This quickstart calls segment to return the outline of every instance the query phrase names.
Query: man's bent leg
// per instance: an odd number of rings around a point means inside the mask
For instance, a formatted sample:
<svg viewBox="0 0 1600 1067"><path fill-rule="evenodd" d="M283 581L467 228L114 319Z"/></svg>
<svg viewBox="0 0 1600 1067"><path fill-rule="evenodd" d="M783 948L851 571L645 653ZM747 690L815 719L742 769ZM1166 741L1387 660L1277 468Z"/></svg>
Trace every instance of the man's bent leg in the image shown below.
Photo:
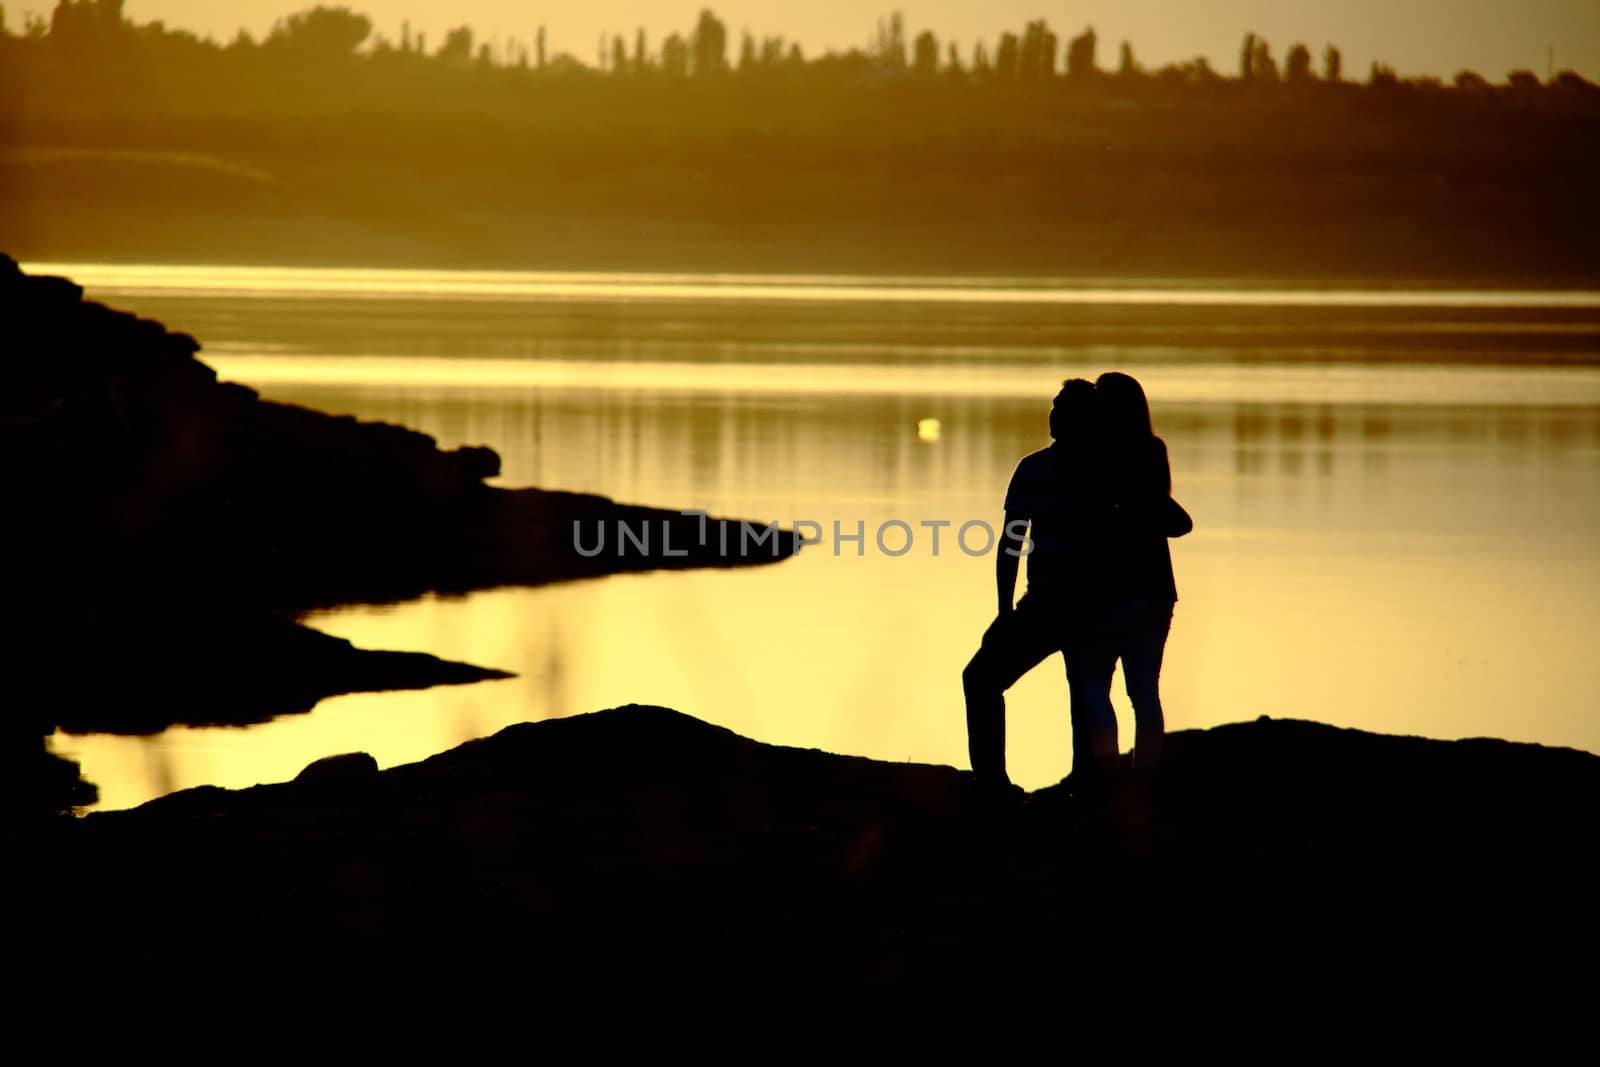
<svg viewBox="0 0 1600 1067"><path fill-rule="evenodd" d="M1024 674L1057 649L1049 628L1020 608L996 618L985 633L980 648L963 671L963 687L966 705L970 763L975 774L983 784L999 785L1010 783L1006 768L1004 693Z"/></svg>

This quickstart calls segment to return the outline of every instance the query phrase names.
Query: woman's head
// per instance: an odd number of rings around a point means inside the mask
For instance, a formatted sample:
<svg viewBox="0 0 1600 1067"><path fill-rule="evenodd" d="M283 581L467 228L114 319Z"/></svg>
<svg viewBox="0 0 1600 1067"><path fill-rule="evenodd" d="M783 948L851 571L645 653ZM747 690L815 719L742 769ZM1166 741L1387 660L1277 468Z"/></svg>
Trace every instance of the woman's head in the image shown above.
<svg viewBox="0 0 1600 1067"><path fill-rule="evenodd" d="M1095 386L1085 379L1075 378L1064 381L1062 388L1054 400L1049 418L1050 435L1053 439L1060 440L1085 436L1091 431L1095 413Z"/></svg>
<svg viewBox="0 0 1600 1067"><path fill-rule="evenodd" d="M1096 406L1100 425L1104 433L1115 438L1127 438L1153 435L1153 426L1147 399L1142 386L1132 376L1119 372L1108 372L1099 376L1095 384Z"/></svg>

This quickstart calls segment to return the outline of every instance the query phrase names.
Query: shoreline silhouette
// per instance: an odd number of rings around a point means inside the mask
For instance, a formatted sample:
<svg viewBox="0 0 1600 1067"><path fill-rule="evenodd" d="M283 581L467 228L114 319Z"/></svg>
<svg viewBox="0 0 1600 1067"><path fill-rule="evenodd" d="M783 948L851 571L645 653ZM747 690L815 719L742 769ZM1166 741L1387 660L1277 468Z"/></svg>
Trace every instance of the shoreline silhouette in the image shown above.
<svg viewBox="0 0 1600 1067"><path fill-rule="evenodd" d="M1147 972L1206 975L1239 996L1287 996L1310 1018L1338 1010L1352 982L1371 992L1384 984L1377 961L1405 960L1407 1004L1449 1007L1463 982L1481 993L1517 975L1534 986L1557 980L1576 945L1543 929L1577 933L1587 914L1588 829L1600 795L1600 756L1495 740L1436 741L1270 719L1169 734L1164 787L1153 810L1113 791L1100 818L1087 821L1061 786L1036 792L1019 818L997 826L968 772L762 744L665 708L632 706L513 727L417 763L381 771L359 753L316 762L292 782L235 790L193 788L126 811L95 814L10 845L19 860L16 896L74 921L21 933L14 959L48 971L92 960L125 960L172 993L227 971L240 984L316 981L308 962L337 959L351 998L380 997L388 979L438 979L485 992L507 980L496 960L537 959L517 984L536 990L599 981L611 997L672 999L676 992L827 989L878 996L949 993L979 974L1027 975L1040 992L1079 989L1091 1005L1126 992L1101 983ZM1199 993L1162 986L1145 1003L1178 1007ZM1036 973L1039 958L1066 961ZM1000 989L966 995L984 1003Z"/></svg>
<svg viewBox="0 0 1600 1067"><path fill-rule="evenodd" d="M487 447L440 450L432 438L408 429L261 400L246 386L218 381L192 337L91 301L68 279L26 274L0 253L0 310L14 347L3 369L0 448L10 520L0 534L0 551L11 567L10 597L0 640L14 665L5 685L16 707L0 740L4 809L23 819L47 817L92 800L92 788L43 751L43 738L56 730L145 734L178 724L247 724L308 710L324 697L345 692L416 688L509 677L505 672L424 655L359 649L293 621L310 609L348 603L380 603L508 585L533 585L649 569L772 564L798 551L793 530L766 530L762 552L740 550L743 522L621 504L599 495L489 486L500 459ZM673 531L622 551L580 554L571 534L578 523Z"/></svg>

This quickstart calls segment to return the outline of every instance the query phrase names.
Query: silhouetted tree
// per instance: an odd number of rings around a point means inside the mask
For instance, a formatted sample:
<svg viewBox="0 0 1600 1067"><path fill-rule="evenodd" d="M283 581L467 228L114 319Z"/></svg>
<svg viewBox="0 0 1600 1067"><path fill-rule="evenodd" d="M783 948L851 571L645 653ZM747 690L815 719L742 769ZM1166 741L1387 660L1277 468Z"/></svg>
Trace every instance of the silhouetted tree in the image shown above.
<svg viewBox="0 0 1600 1067"><path fill-rule="evenodd" d="M472 56L473 32L468 26L461 26L449 31L437 54L439 60L449 63L466 64Z"/></svg>
<svg viewBox="0 0 1600 1067"><path fill-rule="evenodd" d="M1210 66L1209 61L1202 55L1191 61L1165 66L1158 72L1157 77L1163 82L1169 85L1184 86L1206 84L1217 81L1220 77Z"/></svg>
<svg viewBox="0 0 1600 1067"><path fill-rule="evenodd" d="M956 43L952 41L948 45L946 68L949 73L958 75L964 72L960 58L958 48Z"/></svg>
<svg viewBox="0 0 1600 1067"><path fill-rule="evenodd" d="M1091 77L1097 72L1096 63L1096 35L1091 25L1081 34L1073 38L1068 45L1067 60L1067 76L1075 80L1083 80Z"/></svg>
<svg viewBox="0 0 1600 1067"><path fill-rule="evenodd" d="M914 59L913 68L920 75L931 76L937 73L939 53L938 43L934 34L930 30L925 30L916 37L914 44Z"/></svg>
<svg viewBox="0 0 1600 1067"><path fill-rule="evenodd" d="M1002 36L996 51L994 71L997 76L1003 79L1013 79L1018 75L1020 44L1015 33L1006 32Z"/></svg>
<svg viewBox="0 0 1600 1067"><path fill-rule="evenodd" d="M320 6L291 15L276 23L266 42L268 46L288 48L303 53L326 57L347 56L353 53L371 33L372 26L370 18L342 7L334 8ZM121 0L115 0L119 9Z"/></svg>
<svg viewBox="0 0 1600 1067"><path fill-rule="evenodd" d="M1251 62L1249 80L1261 82L1276 82L1280 79L1277 65L1271 54L1270 47L1264 38L1256 37Z"/></svg>
<svg viewBox="0 0 1600 1067"><path fill-rule="evenodd" d="M1342 79L1342 56L1340 50L1330 43L1326 46L1323 58L1324 72L1324 80L1330 83L1339 83Z"/></svg>
<svg viewBox="0 0 1600 1067"><path fill-rule="evenodd" d="M650 64L647 49L646 34L644 29L641 27L636 30L633 58L633 67L640 72L647 70Z"/></svg>
<svg viewBox="0 0 1600 1067"><path fill-rule="evenodd" d="M727 68L726 50L727 44L726 26L708 9L702 9L693 37L693 62L694 72L697 76L724 72Z"/></svg>
<svg viewBox="0 0 1600 1067"><path fill-rule="evenodd" d="M1531 71L1523 69L1510 72L1507 77L1507 83L1514 92L1535 92L1540 88L1541 84L1536 74Z"/></svg>
<svg viewBox="0 0 1600 1067"><path fill-rule="evenodd" d="M1465 91L1483 91L1489 89L1489 82L1479 74L1470 70L1462 70L1455 75L1453 82L1456 88Z"/></svg>
<svg viewBox="0 0 1600 1067"><path fill-rule="evenodd" d="M1139 67L1135 60L1131 43L1125 40L1121 42L1118 73L1122 78L1129 78L1139 73Z"/></svg>
<svg viewBox="0 0 1600 1067"><path fill-rule="evenodd" d="M1371 66L1369 76L1369 85L1375 88L1391 88L1398 85L1398 79L1393 68L1385 64L1374 61Z"/></svg>
<svg viewBox="0 0 1600 1067"><path fill-rule="evenodd" d="M52 38L79 45L108 45L130 29L123 19L123 0L60 0L49 21L49 33Z"/></svg>
<svg viewBox="0 0 1600 1067"><path fill-rule="evenodd" d="M583 73L590 69L569 53L559 52L550 58L548 69L552 76L571 76Z"/></svg>
<svg viewBox="0 0 1600 1067"><path fill-rule="evenodd" d="M542 70L546 67L546 29L544 25L539 25L536 36L536 49L537 67Z"/></svg>
<svg viewBox="0 0 1600 1067"><path fill-rule="evenodd" d="M616 35L612 39L611 69L613 73L627 73L629 69L627 54L624 41L621 35Z"/></svg>
<svg viewBox="0 0 1600 1067"><path fill-rule="evenodd" d="M983 41L977 41L974 46L972 65L972 70L975 75L986 76L992 73L986 47Z"/></svg>
<svg viewBox="0 0 1600 1067"><path fill-rule="evenodd" d="M1055 59L1058 39L1043 20L1036 20L1026 25L1021 44L1019 62L1019 74L1026 80L1035 81L1054 76L1055 71Z"/></svg>
<svg viewBox="0 0 1600 1067"><path fill-rule="evenodd" d="M886 19L881 17L878 21L872 50L875 58L881 63L894 69L904 69L907 65L907 51L904 36L904 21L902 13L895 12Z"/></svg>
<svg viewBox="0 0 1600 1067"><path fill-rule="evenodd" d="M1308 48L1302 43L1296 43L1290 49L1285 58L1285 81L1292 83L1303 83L1313 79L1312 58Z"/></svg>
<svg viewBox="0 0 1600 1067"><path fill-rule="evenodd" d="M661 50L661 68L669 76L682 77L687 75L690 61L690 50L687 42L678 33L672 33L664 40Z"/></svg>
<svg viewBox="0 0 1600 1067"><path fill-rule="evenodd" d="M1253 32L1247 32L1244 36L1241 46L1239 61L1239 77L1241 81L1251 81L1254 74L1256 50L1256 39Z"/></svg>
<svg viewBox="0 0 1600 1067"><path fill-rule="evenodd" d="M1559 71L1550 82L1550 87L1567 94L1582 94L1591 95L1596 93L1600 88L1570 69Z"/></svg>

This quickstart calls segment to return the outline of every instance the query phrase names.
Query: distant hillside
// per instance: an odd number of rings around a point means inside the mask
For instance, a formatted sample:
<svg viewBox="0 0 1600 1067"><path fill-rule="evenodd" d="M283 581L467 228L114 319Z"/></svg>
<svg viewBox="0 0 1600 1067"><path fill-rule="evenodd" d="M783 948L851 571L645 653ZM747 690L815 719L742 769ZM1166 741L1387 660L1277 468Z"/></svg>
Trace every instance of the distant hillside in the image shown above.
<svg viewBox="0 0 1600 1067"><path fill-rule="evenodd" d="M1401 81L1377 67L1363 84L1312 73L1303 49L1278 66L1259 40L1238 77L1223 78L1201 65L1107 73L1094 65L1094 41L1072 40L1065 74L1056 71L1054 36L1036 26L986 65L908 60L906 47L807 60L780 50L755 49L736 67L698 37L593 71L569 59L542 64L466 51L381 42L356 52L371 27L360 20L315 46L291 33L224 46L121 20L119 4L95 0L40 37L0 37L0 242L22 258L662 269L851 270L1347 279L1574 285L1600 284L1600 89L1568 73L1545 85L1526 72L1497 87L1465 71L1454 86Z"/></svg>

